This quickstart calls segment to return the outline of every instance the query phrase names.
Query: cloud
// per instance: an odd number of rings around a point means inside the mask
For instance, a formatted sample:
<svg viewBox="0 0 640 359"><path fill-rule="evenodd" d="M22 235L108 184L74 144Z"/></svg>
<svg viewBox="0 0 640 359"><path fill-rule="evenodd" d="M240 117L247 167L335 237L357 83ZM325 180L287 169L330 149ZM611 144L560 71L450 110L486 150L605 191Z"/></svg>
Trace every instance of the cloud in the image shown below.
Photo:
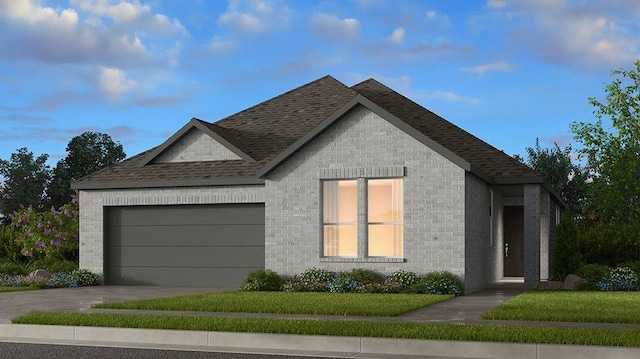
<svg viewBox="0 0 640 359"><path fill-rule="evenodd" d="M467 67L463 69L466 71L474 72L479 75L484 75L490 72L510 72L512 69L512 65L505 61L498 62L480 65L472 67Z"/></svg>
<svg viewBox="0 0 640 359"><path fill-rule="evenodd" d="M235 47L235 43L231 41L226 41L222 40L215 36L206 46L206 50L210 53L215 55L220 54L226 54L232 51Z"/></svg>
<svg viewBox="0 0 640 359"><path fill-rule="evenodd" d="M99 76L99 84L101 89L108 99L114 101L119 99L124 94L136 86L135 81L127 79L126 74L119 69L113 68L105 68L107 67L101 69Z"/></svg>
<svg viewBox="0 0 640 359"><path fill-rule="evenodd" d="M481 100L477 98L465 96L451 92L447 91L436 91L434 92L425 93L416 95L415 98L433 99L436 100L450 102L460 102L465 103L471 105L476 105L481 103Z"/></svg>
<svg viewBox="0 0 640 359"><path fill-rule="evenodd" d="M358 20L354 18L346 18L342 19L337 16L324 13L316 13L309 18L308 23L308 27L315 36L320 39L327 42L353 42L359 38L360 30L360 24Z"/></svg>
<svg viewBox="0 0 640 359"><path fill-rule="evenodd" d="M388 43L395 44L399 45L403 43L405 34L405 29L401 27L395 29L392 33L386 40Z"/></svg>
<svg viewBox="0 0 640 359"><path fill-rule="evenodd" d="M504 20L524 25L512 29L511 34L512 42L518 46L525 45L527 50L531 51L538 57L548 62L563 66L581 69L604 69L609 70L613 67L627 66L640 56L640 39L637 35L637 20L640 15L640 2L627 0L610 1L606 0L597 0L585 2L523 0L520 1L489 1L488 6L504 16Z"/></svg>
<svg viewBox="0 0 640 359"><path fill-rule="evenodd" d="M288 7L281 5L279 1L257 0L230 0L228 4L227 11L219 16L217 20L217 24L222 27L227 27L236 32L255 35L265 33L274 29L288 28L291 21L291 11Z"/></svg>

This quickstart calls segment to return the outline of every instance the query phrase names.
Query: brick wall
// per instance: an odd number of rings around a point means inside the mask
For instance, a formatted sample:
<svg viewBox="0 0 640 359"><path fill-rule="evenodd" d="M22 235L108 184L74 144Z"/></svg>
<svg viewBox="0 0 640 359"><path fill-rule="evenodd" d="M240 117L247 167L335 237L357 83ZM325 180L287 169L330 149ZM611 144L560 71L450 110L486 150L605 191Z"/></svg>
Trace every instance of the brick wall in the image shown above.
<svg viewBox="0 0 640 359"><path fill-rule="evenodd" d="M103 229L104 223L103 215L105 206L137 206L160 205L201 204L234 203L264 203L263 186L230 186L228 187L202 187L180 188L120 190L104 190L80 191L80 267L87 269L99 274L103 273L104 264L103 259Z"/></svg>
<svg viewBox="0 0 640 359"><path fill-rule="evenodd" d="M268 176L265 183L266 241L266 268L285 274L297 274L311 267L320 267L335 271L358 267L371 269L386 273L401 269L424 273L436 270L448 270L460 276L464 276L465 242L465 171L445 158L408 135L364 107L358 107L306 146ZM320 192L321 178L351 178L359 176L397 174L399 168L403 168L404 177L404 261L368 258L344 260L321 258L322 236Z"/></svg>
<svg viewBox="0 0 640 359"><path fill-rule="evenodd" d="M208 135L197 129L193 129L178 142L171 147L155 160L157 163L217 160L240 160L241 158L231 151L213 139Z"/></svg>

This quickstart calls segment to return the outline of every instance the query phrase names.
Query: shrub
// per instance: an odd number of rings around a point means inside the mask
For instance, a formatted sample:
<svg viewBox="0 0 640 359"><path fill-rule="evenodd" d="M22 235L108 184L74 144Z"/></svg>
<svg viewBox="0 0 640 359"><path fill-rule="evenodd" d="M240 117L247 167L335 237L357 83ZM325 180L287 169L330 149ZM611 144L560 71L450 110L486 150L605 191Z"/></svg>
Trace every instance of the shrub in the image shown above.
<svg viewBox="0 0 640 359"><path fill-rule="evenodd" d="M348 271L340 272L334 280L329 285L329 291L341 293L346 292L356 292L358 288L363 291L367 291L378 290L374 288L382 283L382 276L378 273L374 271L360 268L355 268Z"/></svg>
<svg viewBox="0 0 640 359"><path fill-rule="evenodd" d="M329 292L329 282L305 282L301 280L299 276L294 276L285 282L282 287L282 290L286 292Z"/></svg>
<svg viewBox="0 0 640 359"><path fill-rule="evenodd" d="M559 225L557 227L555 247L552 260L552 279L562 281L567 275L572 273L580 267L582 262L582 255L580 251L577 228L570 211L567 209L562 212Z"/></svg>
<svg viewBox="0 0 640 359"><path fill-rule="evenodd" d="M48 280L40 278L38 278L32 275L28 275L24 276L16 276L16 279L18 283L18 286L25 287L43 288L46 287Z"/></svg>
<svg viewBox="0 0 640 359"><path fill-rule="evenodd" d="M637 289L638 275L631 269L627 267L619 267L612 270L601 280L597 284L598 288L603 291L629 291Z"/></svg>
<svg viewBox="0 0 640 359"><path fill-rule="evenodd" d="M322 282L329 283L335 279L336 274L332 272L325 269L315 268L315 267L306 270L297 277L302 282L306 282L313 283Z"/></svg>
<svg viewBox="0 0 640 359"><path fill-rule="evenodd" d="M450 272L446 271L435 271L427 274L419 279L418 283L407 287L406 292L410 293L433 294L452 294L456 296L461 296L464 292L464 286L461 280L456 276Z"/></svg>
<svg viewBox="0 0 640 359"><path fill-rule="evenodd" d="M634 271L640 278L640 261L629 261L627 262L621 263L616 266L619 267L627 267Z"/></svg>
<svg viewBox="0 0 640 359"><path fill-rule="evenodd" d="M249 273L242 286L242 290L251 291L279 291L284 281L281 276L274 271L270 270L257 270Z"/></svg>
<svg viewBox="0 0 640 359"><path fill-rule="evenodd" d="M52 276L46 284L47 287L58 288L78 287L79 285L78 281L78 277L71 273L59 272L52 275Z"/></svg>
<svg viewBox="0 0 640 359"><path fill-rule="evenodd" d="M84 269L77 269L71 272L71 273L76 279L79 286L93 286L99 284L99 276L91 271Z"/></svg>
<svg viewBox="0 0 640 359"><path fill-rule="evenodd" d="M413 285L417 283L419 278L416 273L402 270L398 270L390 275L386 278L385 283L392 287L392 286L396 285L401 287L399 288L404 288L408 286Z"/></svg>
<svg viewBox="0 0 640 359"><path fill-rule="evenodd" d="M10 260L14 262L18 262L26 258L21 254L21 247L15 240L18 236L18 231L14 228L10 226L4 225L0 225L0 258L5 258Z"/></svg>
<svg viewBox="0 0 640 359"><path fill-rule="evenodd" d="M8 274L0 274L0 287L15 287L19 286L18 280L17 280L16 276Z"/></svg>
<svg viewBox="0 0 640 359"><path fill-rule="evenodd" d="M577 285L576 290L579 291L598 291L600 290L596 283L588 282L584 283L581 283Z"/></svg>
<svg viewBox="0 0 640 359"><path fill-rule="evenodd" d="M363 284L373 284L382 283L383 279L381 274L375 271L366 269L359 268L355 268L346 272L341 272L344 273L354 280L359 282Z"/></svg>
<svg viewBox="0 0 640 359"><path fill-rule="evenodd" d="M78 269L78 263L74 261L66 261L51 257L48 257L36 260L35 260L28 265L29 273L37 269L43 269L51 273L62 272L71 272Z"/></svg>
<svg viewBox="0 0 640 359"><path fill-rule="evenodd" d="M24 275L28 274L28 270L23 266L19 265L18 263L8 262L0 262L0 273L2 274L19 275Z"/></svg>
<svg viewBox="0 0 640 359"><path fill-rule="evenodd" d="M597 264L589 264L581 267L577 270L574 274L581 278L582 278L588 282L597 283L602 280L605 276L609 274L611 270L609 267Z"/></svg>

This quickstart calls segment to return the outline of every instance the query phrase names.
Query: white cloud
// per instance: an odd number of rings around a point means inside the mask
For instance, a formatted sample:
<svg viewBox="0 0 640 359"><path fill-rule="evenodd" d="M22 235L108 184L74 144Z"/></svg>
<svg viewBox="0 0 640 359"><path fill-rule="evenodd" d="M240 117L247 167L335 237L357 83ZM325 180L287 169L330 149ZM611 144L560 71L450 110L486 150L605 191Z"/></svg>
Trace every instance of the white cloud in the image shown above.
<svg viewBox="0 0 640 359"><path fill-rule="evenodd" d="M136 84L134 81L127 79L126 74L118 68L109 68L103 67L100 72L99 77L99 84L102 91L108 99L114 101L120 99L120 97L134 88Z"/></svg>
<svg viewBox="0 0 640 359"><path fill-rule="evenodd" d="M489 72L510 72L512 69L512 65L505 61L498 62L480 65L477 66L464 68L464 70L474 72L480 75L484 75Z"/></svg>
<svg viewBox="0 0 640 359"><path fill-rule="evenodd" d="M393 44L397 44L399 45L403 43L405 34L405 29L401 27L395 29L389 37L387 37L386 41Z"/></svg>
<svg viewBox="0 0 640 359"><path fill-rule="evenodd" d="M259 0L230 0L228 4L227 11L218 17L217 22L218 26L228 27L237 32L249 34L261 34L276 29L286 28L290 25L291 11L288 7L281 5L279 1Z"/></svg>
<svg viewBox="0 0 640 359"><path fill-rule="evenodd" d="M518 17L518 23L529 22L529 24L516 28L512 33L514 43L523 44L539 57L549 62L569 67L599 69L627 66L635 59L640 57L640 40L637 20L640 15L640 2L629 0L596 0L585 2L521 0L519 1L489 1L489 6L504 14L508 21Z"/></svg>
<svg viewBox="0 0 640 359"><path fill-rule="evenodd" d="M358 39L360 31L360 24L358 20L354 18L346 18L342 19L337 16L324 13L316 13L309 19L308 24L309 28L315 36L325 41L332 42L345 42L354 41Z"/></svg>
<svg viewBox="0 0 640 359"><path fill-rule="evenodd" d="M233 50L235 46L234 42L230 41L225 41L216 37L212 39L212 41L207 44L206 47L208 51L214 54L224 54L228 53L232 50Z"/></svg>
<svg viewBox="0 0 640 359"><path fill-rule="evenodd" d="M482 102L477 98L465 96L451 92L447 91L436 91L434 92L427 93L420 95L416 96L419 98L431 99L449 102L461 102L466 103L470 105L476 105Z"/></svg>

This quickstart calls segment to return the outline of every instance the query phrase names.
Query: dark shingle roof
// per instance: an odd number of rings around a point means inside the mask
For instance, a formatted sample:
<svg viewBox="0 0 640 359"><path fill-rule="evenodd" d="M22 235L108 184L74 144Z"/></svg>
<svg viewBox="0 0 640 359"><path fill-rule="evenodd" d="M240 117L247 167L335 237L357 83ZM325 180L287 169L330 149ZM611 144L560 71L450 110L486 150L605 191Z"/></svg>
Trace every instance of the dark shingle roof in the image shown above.
<svg viewBox="0 0 640 359"><path fill-rule="evenodd" d="M137 187L148 186L153 183L198 183L205 181L224 184L226 180L254 180L257 184L258 171L325 120L337 112L360 94L370 101L444 147L469 163L478 171L494 180L540 178L539 174L502 152L373 79L367 80L349 88L329 75L283 94L214 123L200 122L232 145L252 158L255 162L239 160L162 163L149 162L153 149L90 175L75 183L73 188L122 188L137 183Z"/></svg>

